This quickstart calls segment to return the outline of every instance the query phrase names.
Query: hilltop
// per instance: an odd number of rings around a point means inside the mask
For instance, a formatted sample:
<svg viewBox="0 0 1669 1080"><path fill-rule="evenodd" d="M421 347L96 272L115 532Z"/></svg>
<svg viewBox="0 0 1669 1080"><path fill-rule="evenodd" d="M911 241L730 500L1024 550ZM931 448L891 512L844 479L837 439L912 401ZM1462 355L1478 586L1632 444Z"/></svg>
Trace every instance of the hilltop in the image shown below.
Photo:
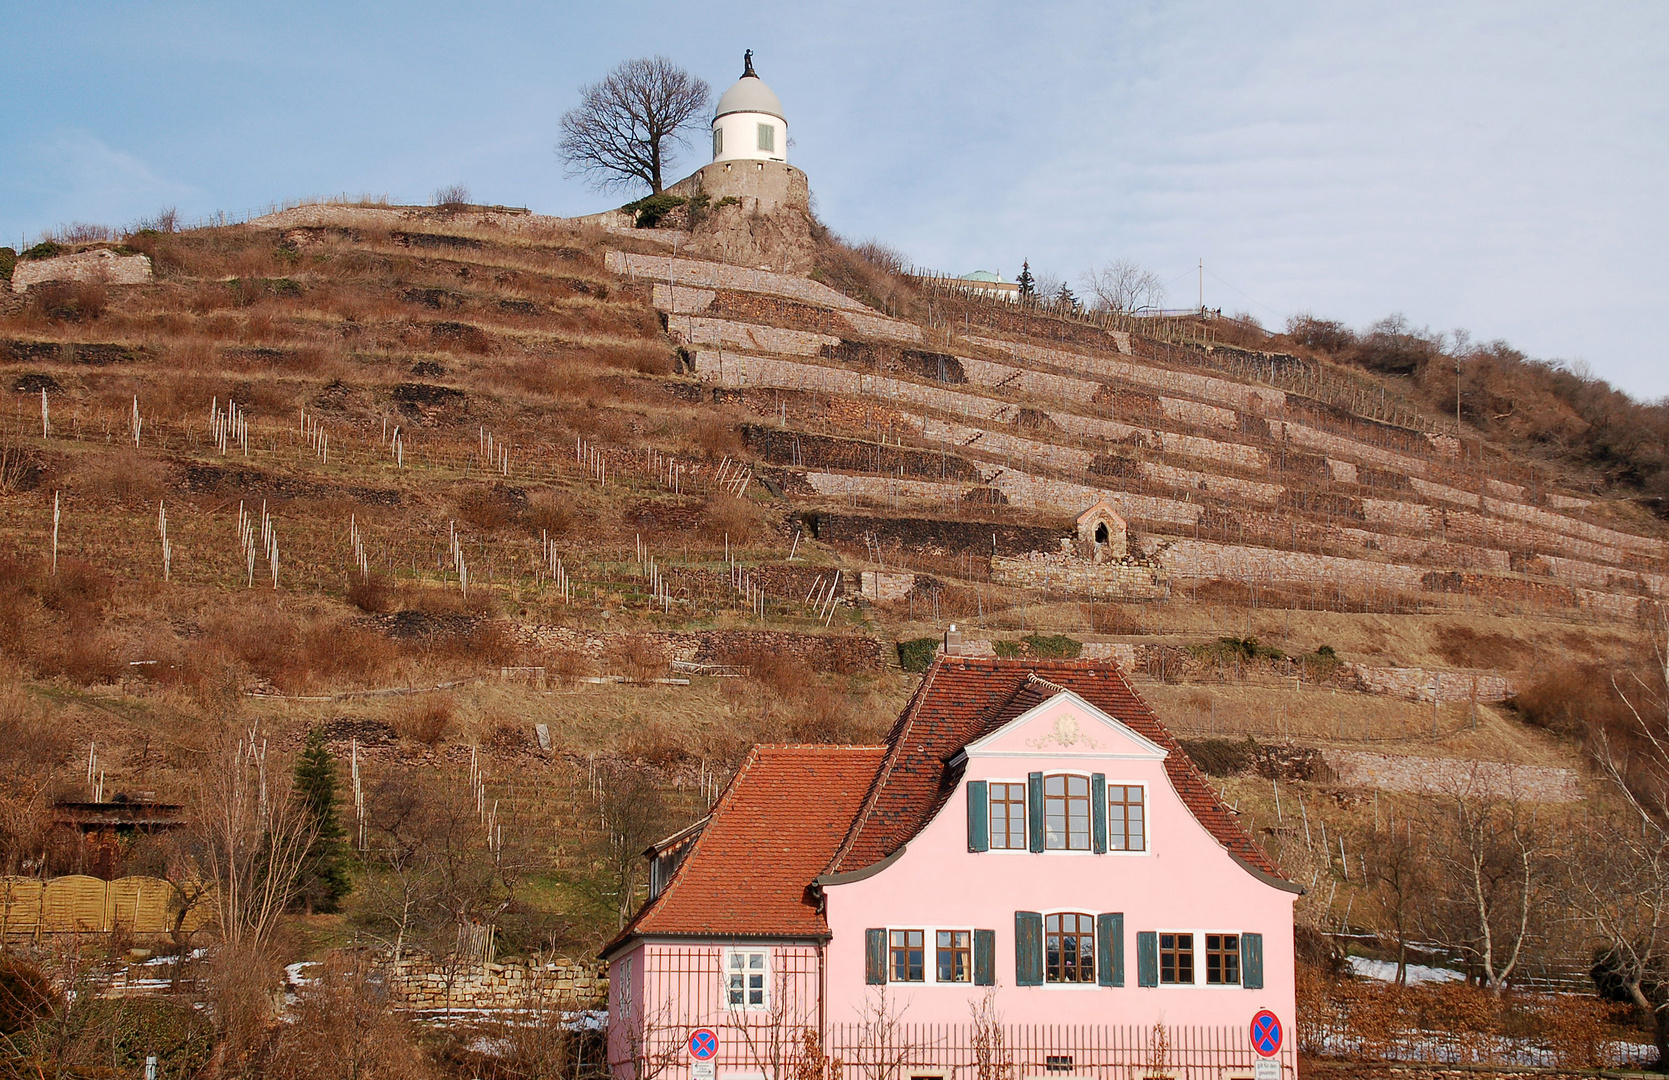
<svg viewBox="0 0 1669 1080"><path fill-rule="evenodd" d="M320 723L337 755L363 754L368 775L454 777L478 767L528 851L523 947L595 944L633 893L637 849L692 817L753 740L870 740L883 733L913 683L909 671L954 622L965 650L1113 657L1137 673L1161 718L1221 762L1223 788L1255 818L1275 816L1268 775L1419 793L1416 759L1510 763L1551 792L1580 781L1580 744L1527 723L1501 703L1553 673L1632 661L1665 590L1666 528L1642 503L1571 456L1529 456L1514 438L1456 421L1421 384L1366 371L1338 344L1271 336L1228 319L1126 318L1004 303L955 282L921 279L813 228L803 276L725 262L688 230L557 219L499 209L305 205L235 225L125 236L116 250L150 260L150 281L42 284L0 298L0 364L13 399L0 462L0 623L11 671L10 723L50 736L51 785L13 792L18 807L80 788L76 762L96 754L107 791L177 791L215 724L259 725L287 747ZM632 819L607 790L625 769L656 792L655 810ZM1285 748L1260 779L1224 746L1247 736ZM48 857L22 827L8 841L13 866ZM737 207L696 228L747 230Z"/></svg>

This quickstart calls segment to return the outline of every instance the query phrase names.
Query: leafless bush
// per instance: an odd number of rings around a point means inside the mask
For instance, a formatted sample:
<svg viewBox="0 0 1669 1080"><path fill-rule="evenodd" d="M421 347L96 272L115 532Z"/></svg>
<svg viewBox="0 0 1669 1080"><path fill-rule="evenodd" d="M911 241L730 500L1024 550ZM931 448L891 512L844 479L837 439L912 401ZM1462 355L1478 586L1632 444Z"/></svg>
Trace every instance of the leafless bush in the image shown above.
<svg viewBox="0 0 1669 1080"><path fill-rule="evenodd" d="M667 658L661 644L648 636L630 635L616 640L610 646L607 659L609 669L633 682L646 682L666 676Z"/></svg>
<svg viewBox="0 0 1669 1080"><path fill-rule="evenodd" d="M743 497L720 493L710 497L703 513L700 529L701 535L710 542L719 542L728 536L730 544L745 544L764 534L766 528L761 512L752 502Z"/></svg>
<svg viewBox="0 0 1669 1080"><path fill-rule="evenodd" d="M100 224L76 221L65 225L61 225L54 231L53 238L62 243L92 243L109 241L115 238L114 232L110 227Z"/></svg>
<svg viewBox="0 0 1669 1080"><path fill-rule="evenodd" d="M369 613L378 613L390 610L393 600L393 587L386 575L374 572L363 574L355 570L349 572L346 596L349 602L362 611Z"/></svg>
<svg viewBox="0 0 1669 1080"><path fill-rule="evenodd" d="M439 745L454 724L456 712L455 701L449 694L425 694L409 697L396 715L394 723L395 730L401 737L430 746Z"/></svg>
<svg viewBox="0 0 1669 1080"><path fill-rule="evenodd" d="M369 957L361 950L337 952L328 957L316 979L301 990L293 1023L283 1024L262 1075L278 1080L313 1080L318 1077L344 1077L359 1080L422 1080L435 1074L432 1066L420 1048L410 1025L391 1009L386 982L378 976Z"/></svg>
<svg viewBox="0 0 1669 1080"><path fill-rule="evenodd" d="M434 193L432 201L436 207L447 210L459 210L467 208L471 202L471 192L465 184L455 183L437 189Z"/></svg>
<svg viewBox="0 0 1669 1080"><path fill-rule="evenodd" d="M36 286L27 292L29 306L43 318L53 321L77 323L97 320L102 316L108 304L108 291L101 282L52 282Z"/></svg>

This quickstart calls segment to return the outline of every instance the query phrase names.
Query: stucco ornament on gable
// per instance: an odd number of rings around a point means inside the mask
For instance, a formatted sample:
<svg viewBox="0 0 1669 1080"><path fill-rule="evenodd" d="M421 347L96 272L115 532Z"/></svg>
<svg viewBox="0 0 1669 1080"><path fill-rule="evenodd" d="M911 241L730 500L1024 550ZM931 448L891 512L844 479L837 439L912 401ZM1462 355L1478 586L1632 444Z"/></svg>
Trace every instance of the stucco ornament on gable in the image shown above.
<svg viewBox="0 0 1669 1080"><path fill-rule="evenodd" d="M1081 745L1088 750L1101 750L1101 744L1087 733L1083 731L1076 718L1069 713L1064 712L1055 718L1052 730L1027 741L1027 745L1041 750L1056 746L1065 749L1071 749Z"/></svg>

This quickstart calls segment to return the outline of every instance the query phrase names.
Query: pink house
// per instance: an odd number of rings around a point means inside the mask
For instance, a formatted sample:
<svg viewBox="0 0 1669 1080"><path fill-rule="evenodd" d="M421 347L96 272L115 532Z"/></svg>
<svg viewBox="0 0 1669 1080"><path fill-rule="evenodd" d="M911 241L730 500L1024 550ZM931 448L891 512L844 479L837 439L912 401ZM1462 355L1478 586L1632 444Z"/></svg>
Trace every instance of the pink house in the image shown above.
<svg viewBox="0 0 1669 1080"><path fill-rule="evenodd" d="M707 819L652 848L651 898L603 955L611 964L609 1054L615 1075L632 1080L797 1080L843 1072L830 1080L1015 1080L1034 1075L1282 1080L1295 1076L1293 905L1300 888L1282 878L1114 665L1103 662L1030 662L940 656L882 746L756 746ZM1252 1021L1267 1010L1284 1035L1275 1048L1264 1019L1262 1052L1253 1046Z"/></svg>

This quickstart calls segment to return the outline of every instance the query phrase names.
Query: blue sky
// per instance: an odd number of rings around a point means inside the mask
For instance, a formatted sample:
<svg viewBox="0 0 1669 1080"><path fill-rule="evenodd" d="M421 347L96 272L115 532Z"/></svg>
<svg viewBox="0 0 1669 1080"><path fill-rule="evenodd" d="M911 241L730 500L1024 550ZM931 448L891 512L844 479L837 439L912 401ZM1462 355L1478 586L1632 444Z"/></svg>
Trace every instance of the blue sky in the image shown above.
<svg viewBox="0 0 1669 1080"><path fill-rule="evenodd" d="M373 193L423 203L441 185L462 181L478 199L566 215L619 203L565 177L553 151L557 121L580 87L623 58L662 52L724 90L748 46L788 112L795 162L809 173L821 217L842 236L883 239L918 263L957 272L990 267L1013 277L1021 261L1074 282L1091 264L1129 258L1159 273L1177 306L1196 302L1196 260L1205 259L1205 302L1276 324L1304 310L1361 326L1394 311L1421 326L1507 340L1532 355L1581 363L1640 397L1669 396L1663 322L1669 278L1669 3L1423 3L769 3L238 4L5 0L0 46L0 244L75 220L122 225L171 204L189 219L310 195Z"/></svg>

